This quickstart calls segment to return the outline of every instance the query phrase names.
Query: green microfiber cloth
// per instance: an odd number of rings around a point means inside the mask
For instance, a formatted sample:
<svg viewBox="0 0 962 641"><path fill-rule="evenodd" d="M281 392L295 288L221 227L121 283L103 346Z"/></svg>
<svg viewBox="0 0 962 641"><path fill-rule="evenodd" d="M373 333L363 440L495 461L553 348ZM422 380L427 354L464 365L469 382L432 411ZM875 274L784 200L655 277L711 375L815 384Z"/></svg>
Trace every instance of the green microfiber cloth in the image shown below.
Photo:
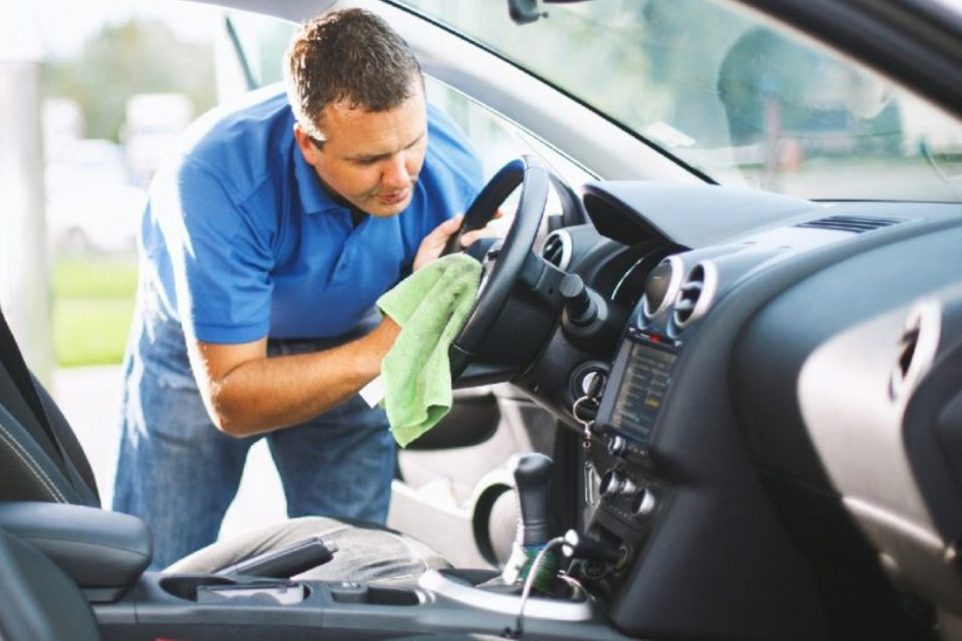
<svg viewBox="0 0 962 641"><path fill-rule="evenodd" d="M383 361L381 373L384 387L383 403L396 441L403 447L437 424L452 407L452 390L448 349L462 327L474 303L480 280L481 266L473 257L458 253L440 258L420 269L379 298L377 304L381 311L392 318L402 328L393 346Z"/></svg>

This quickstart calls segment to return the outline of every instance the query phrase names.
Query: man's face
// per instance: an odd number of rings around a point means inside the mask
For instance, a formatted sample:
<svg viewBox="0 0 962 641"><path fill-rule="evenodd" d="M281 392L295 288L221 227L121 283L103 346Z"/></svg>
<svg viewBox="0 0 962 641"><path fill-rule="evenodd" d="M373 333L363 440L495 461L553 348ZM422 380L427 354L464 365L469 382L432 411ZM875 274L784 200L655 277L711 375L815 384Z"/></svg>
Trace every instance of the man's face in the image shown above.
<svg viewBox="0 0 962 641"><path fill-rule="evenodd" d="M381 112L369 112L341 102L324 107L321 129L325 137L324 146L318 147L299 126L295 124L295 137L307 163L311 165L324 184L359 210L377 217L393 216L404 210L411 200L415 183L424 161L427 144L426 106L419 81L413 96L394 109Z"/></svg>

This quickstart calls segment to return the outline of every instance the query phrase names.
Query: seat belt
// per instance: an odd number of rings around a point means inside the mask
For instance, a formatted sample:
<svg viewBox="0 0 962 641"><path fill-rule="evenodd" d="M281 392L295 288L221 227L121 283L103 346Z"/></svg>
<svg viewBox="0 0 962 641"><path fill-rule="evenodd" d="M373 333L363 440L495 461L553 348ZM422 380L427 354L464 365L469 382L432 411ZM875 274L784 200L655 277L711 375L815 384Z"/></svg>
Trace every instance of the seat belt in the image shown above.
<svg viewBox="0 0 962 641"><path fill-rule="evenodd" d="M68 458L59 439L52 428L47 414L36 388L31 374L25 362L13 335L0 308L0 361L6 370L23 399L27 404L48 440L55 447L55 452L60 458L62 469L66 469ZM31 430L31 425L24 425L25 429Z"/></svg>

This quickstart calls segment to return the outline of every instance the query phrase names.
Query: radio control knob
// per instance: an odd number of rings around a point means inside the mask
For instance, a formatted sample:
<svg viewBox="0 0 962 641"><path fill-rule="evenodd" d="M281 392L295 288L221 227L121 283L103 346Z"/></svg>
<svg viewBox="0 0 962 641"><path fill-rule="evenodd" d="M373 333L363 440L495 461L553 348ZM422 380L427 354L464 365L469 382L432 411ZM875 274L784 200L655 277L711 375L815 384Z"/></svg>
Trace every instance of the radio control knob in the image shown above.
<svg viewBox="0 0 962 641"><path fill-rule="evenodd" d="M627 447L627 442L625 438L619 435L614 435L608 442L608 453L613 456L619 456L623 454Z"/></svg>
<svg viewBox="0 0 962 641"><path fill-rule="evenodd" d="M656 503L654 494L648 488L642 488L635 497L632 503L631 509L633 514L638 517L643 517L648 515L654 510Z"/></svg>
<svg viewBox="0 0 962 641"><path fill-rule="evenodd" d="M606 472L602 478L599 489L603 497L615 497L621 495L629 495L635 492L637 488L630 478L625 474L617 469L613 469Z"/></svg>

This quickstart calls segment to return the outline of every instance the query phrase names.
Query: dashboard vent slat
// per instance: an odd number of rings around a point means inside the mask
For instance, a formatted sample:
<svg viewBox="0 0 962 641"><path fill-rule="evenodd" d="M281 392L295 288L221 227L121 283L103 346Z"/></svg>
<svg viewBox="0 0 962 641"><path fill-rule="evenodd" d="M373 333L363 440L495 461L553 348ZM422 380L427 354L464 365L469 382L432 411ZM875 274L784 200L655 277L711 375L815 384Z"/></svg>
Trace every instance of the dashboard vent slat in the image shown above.
<svg viewBox="0 0 962 641"><path fill-rule="evenodd" d="M915 305L908 315L906 323L895 346L895 356L890 377L890 394L893 399L897 399L910 393L931 367L934 361L940 339L942 312L940 303L935 300L922 300Z"/></svg>
<svg viewBox="0 0 962 641"><path fill-rule="evenodd" d="M572 243L570 235L565 230L557 230L548 235L543 246L541 254L542 258L549 263L562 270L566 269L571 259L572 249Z"/></svg>
<svg viewBox="0 0 962 641"><path fill-rule="evenodd" d="M674 304L672 317L676 329L680 331L697 318L705 313L713 297L717 279L714 267L709 262L703 262L695 265L681 285Z"/></svg>
<svg viewBox="0 0 962 641"><path fill-rule="evenodd" d="M908 220L900 218L886 218L878 217L837 215L796 224L795 227L802 228L824 229L854 233L861 233L899 224Z"/></svg>

